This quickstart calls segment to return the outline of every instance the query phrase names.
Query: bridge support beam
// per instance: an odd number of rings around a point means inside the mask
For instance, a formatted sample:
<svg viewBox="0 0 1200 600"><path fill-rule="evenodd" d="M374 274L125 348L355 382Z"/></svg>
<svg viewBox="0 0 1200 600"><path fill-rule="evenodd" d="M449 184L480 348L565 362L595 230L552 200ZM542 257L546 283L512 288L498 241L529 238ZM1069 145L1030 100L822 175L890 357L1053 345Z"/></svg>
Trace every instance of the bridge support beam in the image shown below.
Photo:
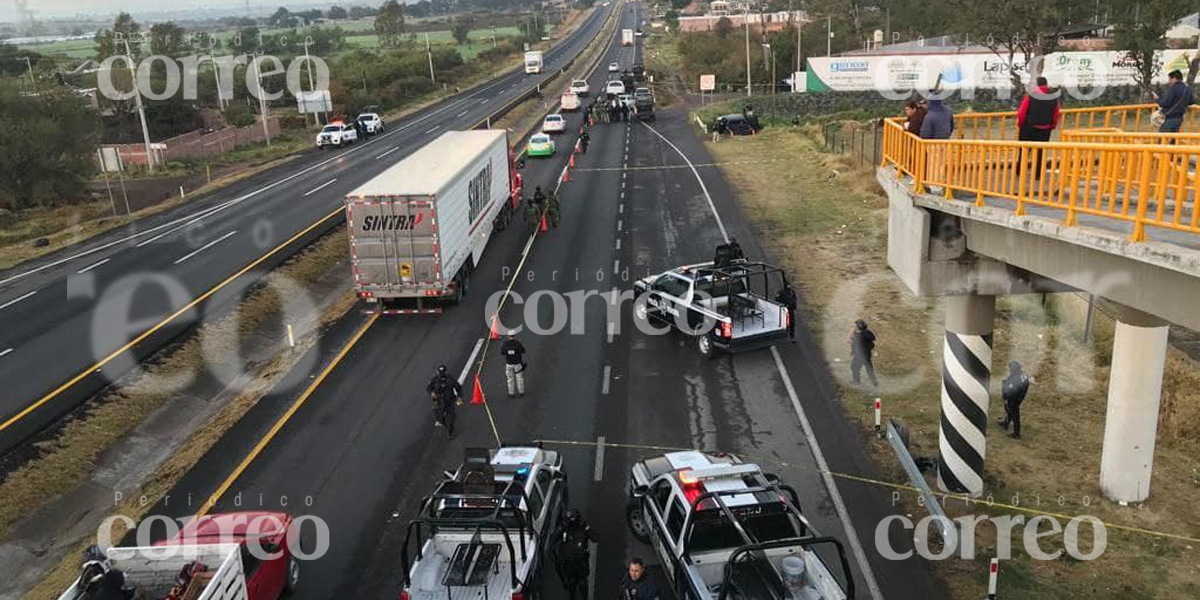
<svg viewBox="0 0 1200 600"><path fill-rule="evenodd" d="M983 493L983 475L993 339L992 335L995 310L995 295L964 295L946 297L945 332L943 354L943 380L941 396L938 485L943 491L968 494L975 498Z"/></svg>
<svg viewBox="0 0 1200 600"><path fill-rule="evenodd" d="M1123 503L1143 501L1149 496L1169 329L1165 322L1136 310L1125 308L1116 319L1100 474L1100 488L1108 499Z"/></svg>

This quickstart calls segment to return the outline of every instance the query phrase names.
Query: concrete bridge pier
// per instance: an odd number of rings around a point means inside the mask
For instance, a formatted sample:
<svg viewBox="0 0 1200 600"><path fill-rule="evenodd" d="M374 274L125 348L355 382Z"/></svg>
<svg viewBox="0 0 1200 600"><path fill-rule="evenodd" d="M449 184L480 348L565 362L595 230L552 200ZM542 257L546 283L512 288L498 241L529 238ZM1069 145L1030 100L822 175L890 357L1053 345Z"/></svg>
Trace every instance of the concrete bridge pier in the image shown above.
<svg viewBox="0 0 1200 600"><path fill-rule="evenodd" d="M943 491L968 494L975 498L983 493L983 475L986 441L995 308L995 295L967 295L947 296L945 304L945 328L943 354L943 380L941 394L941 415L939 433L939 452L938 485Z"/></svg>
<svg viewBox="0 0 1200 600"><path fill-rule="evenodd" d="M1117 316L1113 347L1100 475L1100 488L1108 499L1123 503L1143 501L1148 497L1152 472L1164 370L1168 343L1169 326L1164 321L1131 308L1123 308Z"/></svg>

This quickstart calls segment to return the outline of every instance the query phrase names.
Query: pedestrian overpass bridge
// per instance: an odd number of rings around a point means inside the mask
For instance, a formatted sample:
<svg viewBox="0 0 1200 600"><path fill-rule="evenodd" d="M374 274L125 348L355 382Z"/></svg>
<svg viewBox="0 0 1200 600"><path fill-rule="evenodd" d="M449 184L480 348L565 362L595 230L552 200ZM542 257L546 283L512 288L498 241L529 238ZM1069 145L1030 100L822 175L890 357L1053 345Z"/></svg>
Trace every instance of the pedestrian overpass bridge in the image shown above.
<svg viewBox="0 0 1200 600"><path fill-rule="evenodd" d="M1200 130L1200 109L1189 113L1180 134L1157 134L1149 123L1155 104L1064 109L1056 141L1018 142L1015 112L957 114L953 140L924 140L904 131L900 118L885 120L881 163L876 176L889 197L888 264L918 296L946 296L939 485L947 491L982 495L995 297L1002 294L1083 291L1118 305L1099 485L1107 497L1117 502L1140 502L1149 494L1169 325L1200 330Z"/></svg>

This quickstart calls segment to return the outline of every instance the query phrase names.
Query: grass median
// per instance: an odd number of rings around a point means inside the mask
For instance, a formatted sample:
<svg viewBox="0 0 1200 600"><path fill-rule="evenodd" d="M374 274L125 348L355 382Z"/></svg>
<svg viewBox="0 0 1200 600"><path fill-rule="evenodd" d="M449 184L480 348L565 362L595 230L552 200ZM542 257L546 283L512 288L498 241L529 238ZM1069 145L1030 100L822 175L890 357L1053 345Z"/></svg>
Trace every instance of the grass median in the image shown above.
<svg viewBox="0 0 1200 600"><path fill-rule="evenodd" d="M885 416L903 421L910 429L913 455L937 458L943 318L939 300L914 298L886 265L887 201L874 179L873 165L859 167L854 157L822 153L819 128L803 128L768 128L761 135L706 143L751 221L773 245L775 254L797 281L802 294L802 313L839 384L844 412L867 432L873 424L873 397L882 397ZM992 420L1003 414L999 388L1010 358L1021 360L1035 380L1022 411L1024 440L1009 439L994 423L989 426L985 487L995 500L1035 511L1094 516L1106 523L1200 538L1200 464L1194 446L1200 438L1200 368L1182 353L1171 350L1165 377L1158 446L1149 501L1126 508L1104 500L1098 485L1113 323L1100 311L1091 341L1081 340L1086 302L1074 294L1009 296L998 298L990 414ZM1012 536L1013 559L1001 563L1001 594L1013 598L1200 597L1200 547L1191 542L1109 528L1107 549L1097 560L1076 561L1065 554L1051 561L1032 560L1025 552L1019 527ZM998 552L995 526L979 525L974 559L934 561L935 570L956 598L973 599L984 595L988 560ZM864 318L879 337L877 364L881 389L858 387L849 382L849 332L855 319ZM873 441L870 450L890 482L908 484L887 442ZM949 516L1015 514L1029 519L1037 514L952 501L946 506ZM914 522L926 514L913 493L900 494ZM1062 535L1045 538L1041 546L1049 551L1063 547ZM1080 549L1091 550L1090 527L1082 527Z"/></svg>

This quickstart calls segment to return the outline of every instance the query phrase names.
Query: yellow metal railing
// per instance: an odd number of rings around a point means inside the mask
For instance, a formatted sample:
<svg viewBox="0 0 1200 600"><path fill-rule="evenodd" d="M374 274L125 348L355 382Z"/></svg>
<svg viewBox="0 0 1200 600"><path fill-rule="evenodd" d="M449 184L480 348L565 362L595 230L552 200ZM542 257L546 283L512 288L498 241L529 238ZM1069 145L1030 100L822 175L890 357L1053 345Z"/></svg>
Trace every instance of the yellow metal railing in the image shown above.
<svg viewBox="0 0 1200 600"><path fill-rule="evenodd" d="M1147 132L1133 132L1123 131L1116 128L1098 128L1094 129L1085 129L1065 130L1060 133L1059 140L1065 142L1124 144L1181 144L1196 145L1200 144L1200 133L1169 133Z"/></svg>
<svg viewBox="0 0 1200 600"><path fill-rule="evenodd" d="M1132 223L1132 240L1145 241L1148 226L1200 234L1196 197L1200 195L1200 179L1196 165L1200 160L1200 144L1127 144L1068 142L1025 142L985 139L924 140L904 131L899 119L885 120L882 165L894 165L899 173L912 178L915 191L939 186L947 199L953 199L956 192L973 193L976 206L993 205L1010 207L1020 216L1030 205L1064 210L1064 225L1075 226L1081 213Z"/></svg>
<svg viewBox="0 0 1200 600"><path fill-rule="evenodd" d="M1156 104L1131 105L1076 108L1065 108L1060 110L1060 121L1058 129L1062 131L1085 129L1112 128L1129 132L1150 132L1154 130L1150 119L1157 108ZM955 139L1018 139L1016 111L985 113L962 113L955 116ZM1200 106L1192 106L1185 116L1180 132L1200 133Z"/></svg>

